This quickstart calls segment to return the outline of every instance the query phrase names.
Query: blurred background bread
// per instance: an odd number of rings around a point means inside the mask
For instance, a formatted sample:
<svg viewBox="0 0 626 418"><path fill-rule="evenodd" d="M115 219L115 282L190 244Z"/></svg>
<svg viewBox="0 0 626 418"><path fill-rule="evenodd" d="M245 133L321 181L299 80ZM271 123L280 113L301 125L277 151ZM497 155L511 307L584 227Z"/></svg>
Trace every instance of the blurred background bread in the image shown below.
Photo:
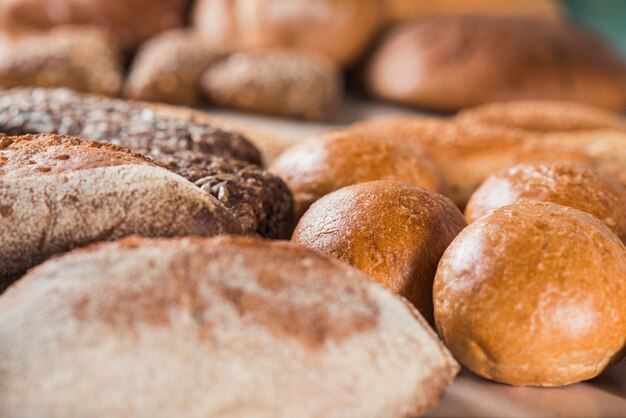
<svg viewBox="0 0 626 418"><path fill-rule="evenodd" d="M370 42L384 23L385 16L383 0L317 0L313 3L308 0L197 0L192 17L194 25L211 44L244 50L281 47L288 47L321 54L343 67L355 62L366 50Z"/></svg>
<svg viewBox="0 0 626 418"><path fill-rule="evenodd" d="M466 225L461 213L448 199L439 194L411 184L394 181L373 181L348 186L325 196L313 204L300 220L292 237L292 241L351 264L395 292L407 298L419 311L429 323L433 324L433 310L432 285L439 260L450 243Z"/></svg>
<svg viewBox="0 0 626 418"><path fill-rule="evenodd" d="M172 417L329 417L398 417L422 415L435 405L458 370L458 365L418 313L408 304L354 268L290 243L228 237L215 239L186 239L152 240L132 238L115 243L92 246L55 259L34 270L0 298L0 339L3 343L0 361L0 416L100 417L113 416L167 418Z"/></svg>
<svg viewBox="0 0 626 418"><path fill-rule="evenodd" d="M313 202L326 195L345 186L375 180L397 180L420 186L437 192L446 193L446 186L436 166L421 148L402 139L396 139L392 136L371 136L364 132L356 133L338 131L327 133L300 143L289 148L274 161L269 170L284 179L294 194L296 219L300 218Z"/></svg>
<svg viewBox="0 0 626 418"><path fill-rule="evenodd" d="M401 26L385 37L370 59L365 70L366 88L375 96L388 100L425 109L450 112L488 102L527 99L570 100L612 110L626 109L626 62L618 53L592 34L566 24L557 25L533 19L500 19L489 17L464 16L434 18L417 21Z"/></svg>
<svg viewBox="0 0 626 418"><path fill-rule="evenodd" d="M626 188L615 179L583 164L575 163L558 162L552 163L521 164L491 175L472 195L465 209L465 216L470 223L494 211L498 208L523 200L547 201L575 208L591 214L611 229L622 241L626 242Z"/></svg>
<svg viewBox="0 0 626 418"><path fill-rule="evenodd" d="M626 338L626 308L623 302L626 297L626 249L618 237L593 216L579 210L547 202L518 202L503 207L471 224L460 233L443 255L434 283L435 319L440 335L459 361L474 372L488 379L517 386L560 386L593 378L622 357Z"/></svg>

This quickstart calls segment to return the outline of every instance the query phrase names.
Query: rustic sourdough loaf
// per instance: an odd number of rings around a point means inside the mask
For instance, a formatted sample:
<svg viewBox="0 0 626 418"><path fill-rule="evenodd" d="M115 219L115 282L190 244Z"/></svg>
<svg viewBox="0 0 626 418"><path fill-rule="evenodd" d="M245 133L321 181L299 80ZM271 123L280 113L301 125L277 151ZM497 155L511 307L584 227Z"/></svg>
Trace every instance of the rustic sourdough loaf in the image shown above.
<svg viewBox="0 0 626 418"><path fill-rule="evenodd" d="M411 184L394 181L373 181L348 186L323 197L312 205L300 220L292 237L293 241L346 262L361 270L395 292L407 298L432 325L433 319L432 285L437 265L446 248L461 230L467 225L461 213L450 200L439 194Z"/></svg>
<svg viewBox="0 0 626 418"><path fill-rule="evenodd" d="M437 402L459 368L421 316L408 304L354 268L293 244L238 237L157 240L134 238L93 246L50 260L14 285L0 299L0 414L16 418L42 416L51 418L123 416L129 418L155 418L181 416L192 418L254 417L259 418L411 417L423 414Z"/></svg>
<svg viewBox="0 0 626 418"><path fill-rule="evenodd" d="M239 233L242 227L221 203L181 177L157 166L148 159L113 145L54 135L39 135L19 137L1 137L0 142L0 283L6 285L10 279L52 255L96 241L116 239L131 234L159 237Z"/></svg>

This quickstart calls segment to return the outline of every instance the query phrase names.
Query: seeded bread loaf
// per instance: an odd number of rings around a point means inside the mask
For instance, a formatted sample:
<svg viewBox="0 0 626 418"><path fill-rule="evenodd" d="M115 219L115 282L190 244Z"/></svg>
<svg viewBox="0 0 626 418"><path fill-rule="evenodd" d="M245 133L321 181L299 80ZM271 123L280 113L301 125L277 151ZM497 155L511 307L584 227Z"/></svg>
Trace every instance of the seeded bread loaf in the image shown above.
<svg viewBox="0 0 626 418"><path fill-rule="evenodd" d="M407 303L352 267L290 243L228 237L212 239L180 239L158 240L132 238L79 250L45 263L13 286L0 299L0 415L16 417L46 416L50 418L123 416L129 418L213 418L236 417L278 418L409 417L420 415L435 405L459 368L419 314Z"/></svg>
<svg viewBox="0 0 626 418"><path fill-rule="evenodd" d="M1 137L0 142L0 268L0 288L9 280L52 255L96 241L117 239L130 234L159 237L240 233L242 227L221 203L186 180L156 165L146 158L113 145L54 135L37 135L21 137Z"/></svg>
<svg viewBox="0 0 626 418"><path fill-rule="evenodd" d="M119 93L122 85L123 72L120 54L113 40L106 32L96 28L80 27L64 27L54 29L47 33L32 35L19 40L5 42L0 49L0 88L5 89L22 86L53 87L65 87L78 91L114 96Z"/></svg>
<svg viewBox="0 0 626 418"><path fill-rule="evenodd" d="M332 62L320 56L304 53L299 50L279 50L259 51L234 54L209 67L201 79L201 85L208 99L216 104L242 110L315 120L325 120L331 118L342 100L342 82L339 68Z"/></svg>
<svg viewBox="0 0 626 418"><path fill-rule="evenodd" d="M167 31L155 36L142 45L135 57L126 81L124 92L125 97L136 100L163 102L167 103L191 105L196 104L201 101L202 95L200 85L200 77L207 68L223 54L218 48L209 46L195 31L178 29Z"/></svg>

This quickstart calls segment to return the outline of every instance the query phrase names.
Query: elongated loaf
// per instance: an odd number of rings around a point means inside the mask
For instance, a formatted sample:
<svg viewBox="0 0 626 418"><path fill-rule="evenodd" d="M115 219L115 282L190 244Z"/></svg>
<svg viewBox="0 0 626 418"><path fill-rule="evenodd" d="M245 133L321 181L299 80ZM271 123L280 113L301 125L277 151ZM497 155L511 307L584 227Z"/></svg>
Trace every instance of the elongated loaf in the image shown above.
<svg viewBox="0 0 626 418"><path fill-rule="evenodd" d="M0 285L52 255L96 241L115 239L132 234L154 237L239 233L241 228L238 222L221 203L182 178L153 164L150 160L110 144L82 141L75 138L52 135L18 137L1 137L0 142L0 268Z"/></svg>
<svg viewBox="0 0 626 418"><path fill-rule="evenodd" d="M407 303L354 268L291 243L262 241L258 239L228 237L211 239L129 239L82 249L49 261L26 276L0 298L0 415L16 418L43 416L51 418L123 416L129 418L154 418L182 416L189 418L278 418L409 417L421 415L438 401L459 367L417 312Z"/></svg>
<svg viewBox="0 0 626 418"><path fill-rule="evenodd" d="M363 122L352 126L348 131L354 132L355 137L363 132L382 137L392 136L400 140L416 143L427 150L439 167L449 187L451 199L458 205L464 207L471 195L489 175L518 163L542 161L575 161L588 164L599 170L615 177L626 186L626 132L613 129L598 129L575 132L564 132L544 134L523 132L523 131L476 124L459 124L449 120L409 117L394 117Z"/></svg>

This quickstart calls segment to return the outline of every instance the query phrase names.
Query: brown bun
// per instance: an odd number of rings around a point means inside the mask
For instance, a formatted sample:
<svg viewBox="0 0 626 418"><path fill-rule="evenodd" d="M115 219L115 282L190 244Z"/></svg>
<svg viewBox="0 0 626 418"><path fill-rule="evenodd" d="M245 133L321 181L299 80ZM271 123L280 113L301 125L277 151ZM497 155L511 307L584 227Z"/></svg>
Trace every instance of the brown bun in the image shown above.
<svg viewBox="0 0 626 418"><path fill-rule="evenodd" d="M316 0L314 4L307 0L198 0L194 9L192 19L197 29L210 43L232 49L242 49L247 50L280 47L295 48L324 55L341 66L351 64L361 56L371 40L384 22L384 8L381 0Z"/></svg>
<svg viewBox="0 0 626 418"><path fill-rule="evenodd" d="M291 189L295 200L296 220L300 218L311 204L323 196L343 187L358 183L375 180L398 180L424 187L445 194L446 187L437 168L418 146L390 137L373 137L364 133L355 135L349 132L336 131L328 133L293 146L285 151L270 167L270 171L280 176Z"/></svg>
<svg viewBox="0 0 626 418"><path fill-rule="evenodd" d="M399 141L418 144L424 148L436 163L449 187L451 199L460 207L464 207L471 195L491 174L523 162L570 161L585 163L618 179L622 184L626 185L626 132L617 130L591 130L585 131L542 134L479 124L468 124L456 123L452 120L414 117L393 117L362 122L347 129L346 135L356 138L365 133L373 137L393 137Z"/></svg>
<svg viewBox="0 0 626 418"><path fill-rule="evenodd" d="M389 34L372 56L366 70L366 84L370 92L378 97L405 104L438 111L453 111L488 102L524 99L537 99L574 101L612 110L626 109L626 64L619 54L602 41L579 29L565 25L557 25L530 19L499 19L483 17L449 17L429 19L408 24Z"/></svg>
<svg viewBox="0 0 626 418"><path fill-rule="evenodd" d="M106 32L96 28L82 27L61 27L42 34L37 34L25 37L18 40L4 43L0 55L0 88L5 89L22 86L51 87L66 87L77 91L116 96L121 89L123 76L121 57L113 40Z"/></svg>
<svg viewBox="0 0 626 418"><path fill-rule="evenodd" d="M209 46L195 31L177 29L161 33L151 38L141 46L134 59L125 85L124 92L125 97L136 100L151 101L179 104L191 105L199 103L202 97L200 85L200 78L203 72L223 54L219 49Z"/></svg>
<svg viewBox="0 0 626 418"><path fill-rule="evenodd" d="M573 102L529 100L490 103L461 111L455 119L460 123L470 123L507 128L518 129L530 132L561 132L600 129L609 129L626 130L626 119L620 114Z"/></svg>
<svg viewBox="0 0 626 418"><path fill-rule="evenodd" d="M292 237L293 241L346 262L361 270L391 290L407 298L429 322L433 325L433 309L432 286L437 264L449 244L467 224L459 210L444 196L410 184L392 181L374 181L349 186L325 196L313 204L300 221Z"/></svg>
<svg viewBox="0 0 626 418"><path fill-rule="evenodd" d="M0 361L0 416L34 417L156 417L222 418L229 417L279 418L404 417L421 415L437 403L459 367L413 307L352 267L290 243L228 237L224 238L152 240L132 238L79 250L47 262L14 285L0 299L0 339L3 343Z"/></svg>
<svg viewBox="0 0 626 418"><path fill-rule="evenodd" d="M435 1L427 0L385 0L390 18L394 21L402 21L435 16L458 15L475 15L499 17L525 17L553 21L560 21L564 16L564 10L558 1L554 0L439 0Z"/></svg>
<svg viewBox="0 0 626 418"><path fill-rule="evenodd" d="M117 239L132 234L153 237L196 235L212 235L241 232L241 226L221 203L186 180L155 165L148 159L113 145L54 135L34 135L21 137L0 137L0 282L0 289L9 280L52 255L96 241Z"/></svg>
<svg viewBox="0 0 626 418"><path fill-rule="evenodd" d="M616 180L586 165L575 163L562 163L553 163L521 164L494 174L487 179L471 197L465 209L465 216L470 223L494 211L498 208L522 200L547 201L578 209L593 215L611 229L622 241L626 242L626 188Z"/></svg>
<svg viewBox="0 0 626 418"><path fill-rule="evenodd" d="M457 359L465 366L485 378L517 386L559 386L593 378L622 356L626 335L626 247L608 228L591 215L575 209L547 202L520 202L499 209L468 226L447 249L439 265L434 285L435 320L440 334Z"/></svg>
<svg viewBox="0 0 626 418"><path fill-rule="evenodd" d="M334 114L343 97L343 87L339 68L331 61L321 56L292 50L282 49L250 52L234 54L209 67L200 80L202 89L210 101L218 105L249 111L315 120L327 120Z"/></svg>
<svg viewBox="0 0 626 418"><path fill-rule="evenodd" d="M129 51L151 36L164 30L182 25L184 20L184 14L187 7L188 0L31 0L2 0L0 4L0 17L4 31L16 35L33 31L45 31L55 26L72 24L81 25L95 25L108 30L117 40L123 49Z"/></svg>

